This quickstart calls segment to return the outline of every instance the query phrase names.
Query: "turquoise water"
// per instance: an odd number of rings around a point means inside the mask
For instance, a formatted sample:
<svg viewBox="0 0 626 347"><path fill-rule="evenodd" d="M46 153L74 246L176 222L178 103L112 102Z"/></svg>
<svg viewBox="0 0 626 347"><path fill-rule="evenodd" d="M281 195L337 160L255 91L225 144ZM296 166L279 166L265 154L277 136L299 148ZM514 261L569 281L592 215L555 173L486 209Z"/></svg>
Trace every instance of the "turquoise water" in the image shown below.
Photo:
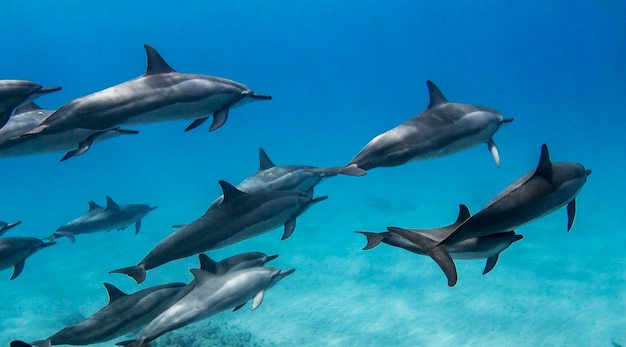
<svg viewBox="0 0 626 347"><path fill-rule="evenodd" d="M436 160L373 170L365 177L334 177L316 187L316 195L330 196L300 217L293 237L280 242L281 230L209 253L216 260L247 250L281 254L272 266L298 269L268 292L260 309L223 313L172 334L159 345L173 345L175 336L195 345L324 346L562 346L611 346L611 341L626 344L626 280L622 204L625 164L624 112L626 89L626 4L618 1L445 2L439 3L342 1L188 2L153 1L151 6L115 0L100 4L11 0L0 3L0 79L28 79L46 85L61 85L64 90L38 99L39 105L53 110L70 100L137 77L145 71L144 43L152 44L172 67L181 72L209 74L233 79L274 98L233 109L225 126L209 134L206 125L184 134L188 121L134 127L141 133L97 144L86 155L60 163L63 153L2 159L2 194L0 200L0 220L23 222L6 236L44 237L85 211L90 199L102 204L107 194L121 204L144 203L160 207L144 218L141 234L125 231L78 236L75 245L64 239L28 259L23 273L12 282L10 269L0 273L5 278L0 295L0 345L17 338L29 341L45 338L63 327L67 317L91 315L108 302L101 282L110 282L127 292L166 282L191 280L188 268L197 267L196 257L176 261L149 272L146 282L138 286L126 276L108 274L109 270L137 263L160 240L172 232L171 225L188 223L199 217L221 192L217 180L239 183L258 168L258 147L263 147L277 165L302 164L324 167L345 164L374 136L419 113L429 103L425 80L433 80L450 101L490 106L516 121L503 126L495 136L503 163L498 170L484 146ZM428 258L384 245L364 252L365 239L353 230L383 231L386 226L433 227L454 222L461 202L476 212L507 185L537 165L541 143L548 143L553 161L578 161L594 171L578 197L578 216L570 234L564 209L517 230L526 237L503 253L495 270L483 277L484 261L458 261L459 285L449 289L441 270Z"/></svg>

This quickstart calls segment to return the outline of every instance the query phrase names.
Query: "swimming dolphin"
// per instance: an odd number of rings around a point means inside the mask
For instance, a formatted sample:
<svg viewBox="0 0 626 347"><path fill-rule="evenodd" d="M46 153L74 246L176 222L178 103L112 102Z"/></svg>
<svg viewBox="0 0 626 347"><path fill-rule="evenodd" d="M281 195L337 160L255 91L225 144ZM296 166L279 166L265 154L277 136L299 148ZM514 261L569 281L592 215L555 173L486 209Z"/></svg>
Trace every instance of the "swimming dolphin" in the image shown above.
<svg viewBox="0 0 626 347"><path fill-rule="evenodd" d="M185 287L185 283L172 283L150 287L131 294L126 294L111 284L103 283L109 297L109 303L104 307L86 319L76 324L70 325L65 327L46 339L32 342L30 344L41 347L48 347L52 345L88 345L108 341L134 331L145 326L167 308L172 303L172 299ZM19 346L31 346L20 340L21 344L15 344Z"/></svg>
<svg viewBox="0 0 626 347"><path fill-rule="evenodd" d="M313 166L297 165L288 165L276 166L270 159L263 148L259 148L259 158L260 164L257 172L240 183L236 188L244 192L249 193L280 190L302 192L313 192L313 188L325 178L336 175L332 173L317 173L306 170L315 168ZM209 209L216 208L222 201L224 196L220 196L210 205Z"/></svg>
<svg viewBox="0 0 626 347"><path fill-rule="evenodd" d="M357 231L367 237L367 244L363 249L368 250L377 246L382 242L392 246L402 248L411 252L422 255L427 255L427 249L423 247L424 242L435 243L439 242L445 238L470 216L469 210L465 205L461 205L459 215L456 222L448 226L438 228L422 229L410 229L394 227L389 227L387 232L378 233ZM459 243L445 247L453 259L487 259L483 274L486 274L494 268L499 258L499 254L507 248L514 242L523 238L523 235L518 235L513 231L502 232L465 240Z"/></svg>
<svg viewBox="0 0 626 347"><path fill-rule="evenodd" d="M42 109L32 101L16 110L5 126L0 129L0 157L8 157L41 154L57 152L67 152L62 161L84 153L90 148L92 144L125 134L137 134L138 132L134 130L122 129L118 127L109 130L99 131L78 128L55 134L22 135L35 127L55 111Z"/></svg>
<svg viewBox="0 0 626 347"><path fill-rule="evenodd" d="M568 219L567 231L571 229L575 218L576 206L576 196L586 182L591 170L587 170L583 165L571 162L551 162L547 145L543 144L541 150L541 156L537 168L530 171L507 187L477 213L469 218L448 236L437 243L430 243L424 246L428 253L444 271L448 278L449 285L453 286L456 282L456 268L446 249L450 245L454 245L466 240L515 229L542 217L562 207L567 205Z"/></svg>
<svg viewBox="0 0 626 347"><path fill-rule="evenodd" d="M106 195L107 204L105 208L92 201L89 202L89 211L70 222L59 227L48 239L52 240L64 236L68 237L73 242L75 242L75 235L97 232L99 231L122 230L131 224L135 224L135 235L140 231L142 218L151 211L157 208L144 204L137 204L119 205Z"/></svg>
<svg viewBox="0 0 626 347"><path fill-rule="evenodd" d="M262 303L265 292L285 277L293 273L296 269L290 269L285 271L268 267L255 267L231 272L221 275L215 275L199 269L190 269L196 282L193 289L185 296L172 305L146 326L137 339L117 343L117 345L131 347L146 347L151 346L150 342L168 332L202 320L221 312L232 308L236 311L245 305L247 301L252 300L252 312Z"/></svg>
<svg viewBox="0 0 626 347"><path fill-rule="evenodd" d="M256 100L271 100L270 96L254 93L249 87L237 82L207 75L179 73L172 69L152 46L146 44L147 68L144 75L134 79L66 103L38 126L26 134L63 132L75 128L80 128L103 131L124 125L135 125L175 120L195 119L185 130L196 128L213 114L213 122L209 130L216 130L226 122L230 108Z"/></svg>
<svg viewBox="0 0 626 347"><path fill-rule="evenodd" d="M17 278L23 270L25 264L25 260L32 255L42 249L57 244L54 242L45 242L37 238L29 237L11 237L7 238L0 238L0 271L11 267L15 268L10 280ZM9 223L0 221L0 236L4 235L7 231L21 223L20 221Z"/></svg>
<svg viewBox="0 0 626 347"><path fill-rule="evenodd" d="M57 91L62 88L58 86L52 87L44 87L34 82L23 80L0 80L0 128L2 128L8 121L11 115L15 109L28 103L38 97L51 92Z"/></svg>
<svg viewBox="0 0 626 347"><path fill-rule="evenodd" d="M273 191L253 193L245 193L241 191L224 181L218 181L223 190L224 200L217 208L208 210L204 215L179 229L164 239L143 258L137 265L110 271L110 273L122 273L134 278L137 283L141 283L145 279L146 271L174 260L183 258L203 252L224 247L268 232L283 225L284 229L282 240L287 239L295 230L296 218L303 213L312 205L327 198L327 196L315 198L306 193L283 191Z"/></svg>
<svg viewBox="0 0 626 347"><path fill-rule="evenodd" d="M371 168L397 166L412 161L425 160L437 158L475 147L482 143L486 143L498 167L500 163L500 158L498 150L492 137L502 124L512 122L512 118L504 118L497 110L487 107L449 102L432 81L427 81L430 97L430 102L427 108L416 116L396 127L375 137L345 166L332 168L309 170L315 172L331 172L356 176L365 175Z"/></svg>

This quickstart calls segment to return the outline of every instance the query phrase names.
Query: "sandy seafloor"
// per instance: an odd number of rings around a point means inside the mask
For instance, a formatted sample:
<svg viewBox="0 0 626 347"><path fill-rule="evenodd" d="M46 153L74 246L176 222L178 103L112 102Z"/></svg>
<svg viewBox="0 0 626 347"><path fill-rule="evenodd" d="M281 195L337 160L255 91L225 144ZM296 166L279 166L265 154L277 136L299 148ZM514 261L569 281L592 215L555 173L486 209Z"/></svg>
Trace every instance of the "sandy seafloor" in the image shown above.
<svg viewBox="0 0 626 347"><path fill-rule="evenodd" d="M188 121L135 127L141 133L98 144L81 157L59 163L62 153L1 160L0 220L23 222L5 236L44 236L87 210L87 200L103 203L106 194L120 203L146 203L160 207L144 218L141 233L134 237L132 230L78 236L75 245L65 239L29 258L20 277L10 282L11 269L0 273L4 281L0 295L0 345L14 339L35 340L47 337L68 323L99 310L108 301L101 282L110 282L127 292L167 282L192 280L188 269L197 266L195 256L149 271L146 282L139 286L125 276L107 274L109 270L137 263L158 241L172 232L171 225L189 222L200 216L219 193L218 179L238 183L258 169L257 149L263 146L276 164L335 166L347 163L371 138L420 112L428 103L425 80L433 79L450 101L492 106L514 120L495 135L503 163L498 170L484 146L436 160L373 170L365 177L333 177L317 186L316 195L330 196L298 219L296 231L290 239L280 242L281 230L209 253L215 260L249 250L281 255L270 265L298 270L267 292L260 309L223 313L163 337L158 346L566 346L611 346L611 342L626 344L626 266L623 198L625 169L624 113L626 44L625 6L623 2L507 2L451 1L438 4L309 1L289 2L155 2L150 6L114 1L99 5L78 2L8 1L0 3L0 79L29 79L45 85L61 85L64 90L37 100L40 105L52 109L70 100L141 75L146 67L142 43L151 43L176 70L231 78L274 97L272 101L258 102L232 110L225 127L208 134L208 125L184 134ZM576 223L569 234L565 209L516 230L526 237L505 251L493 272L481 276L485 261L458 261L459 284L449 289L439 268L430 259L385 245L364 252L365 239L354 230L383 231L386 226L433 227L454 222L461 202L476 212L507 185L537 165L541 143L548 143L553 161L578 161L594 171L579 195Z"/></svg>

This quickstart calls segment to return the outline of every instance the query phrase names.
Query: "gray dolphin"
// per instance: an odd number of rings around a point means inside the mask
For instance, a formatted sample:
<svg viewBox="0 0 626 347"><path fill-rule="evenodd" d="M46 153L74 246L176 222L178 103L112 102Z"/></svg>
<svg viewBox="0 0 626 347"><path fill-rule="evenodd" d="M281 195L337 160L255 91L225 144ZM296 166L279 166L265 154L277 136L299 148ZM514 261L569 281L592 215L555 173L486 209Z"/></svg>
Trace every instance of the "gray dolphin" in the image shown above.
<svg viewBox="0 0 626 347"><path fill-rule="evenodd" d="M174 120L195 119L185 130L196 128L213 114L213 122L209 130L216 130L226 122L230 108L242 105L255 100L270 100L270 96L254 93L249 87L237 82L207 75L179 73L172 69L152 46L146 44L147 68L144 75L123 83L74 100L64 105L27 134L63 132L73 128L82 128L101 131L124 125L135 125Z"/></svg>
<svg viewBox="0 0 626 347"><path fill-rule="evenodd" d="M32 255L42 249L57 244L54 242L45 242L37 238L29 237L11 237L7 238L0 238L0 271L11 267L15 268L10 279L12 280L18 277L23 270L25 264L25 260ZM21 223L20 221L9 223L0 221L0 236L4 235L7 231Z"/></svg>
<svg viewBox="0 0 626 347"><path fill-rule="evenodd" d="M185 283L171 283L147 288L129 295L123 292L111 284L103 283L109 297L109 303L91 316L76 324L70 325L65 327L46 339L32 342L31 344L41 347L48 347L52 345L88 345L108 341L134 331L145 326L167 308L172 303L172 299L185 287ZM30 346L20 341L22 345L16 342L16 346Z"/></svg>
<svg viewBox="0 0 626 347"><path fill-rule="evenodd" d="M231 272L221 275L215 275L199 269L191 269L196 283L191 291L158 316L145 327L137 339L117 343L117 345L132 347L146 347L151 346L150 342L166 333L212 316L218 313L232 308L236 311L252 299L252 312L262 303L265 292L285 277L294 272L293 268L285 271L268 267L255 267Z"/></svg>
<svg viewBox="0 0 626 347"><path fill-rule="evenodd" d="M284 225L282 240L287 239L295 230L296 218L303 213L312 205L327 198L327 196L315 198L306 193L283 191L274 191L251 193L245 193L241 191L224 181L218 181L223 190L224 200L217 208L208 210L204 215L189 224L185 225L164 239L143 258L137 265L110 271L110 273L122 273L132 277L140 284L145 278L147 271L174 260L183 258L209 250L221 248L265 233Z"/></svg>
<svg viewBox="0 0 626 347"><path fill-rule="evenodd" d="M39 124L55 111L42 109L33 102L31 102L17 109L6 125L0 129L0 157L9 157L50 153L57 152L67 152L62 161L84 153L90 148L92 144L126 134L137 134L139 131L117 128L102 131L98 131L78 128L59 133L49 134L27 135L21 136Z"/></svg>
<svg viewBox="0 0 626 347"><path fill-rule="evenodd" d="M503 123L511 122L513 118L504 118L497 110L487 107L449 102L432 81L427 81L430 97L430 102L427 108L417 115L400 125L375 137L345 166L325 169L311 169L315 172L332 172L356 176L365 175L371 168L399 166L408 162L438 158L474 147L485 142L495 161L496 165L500 166L500 158L498 150L492 137Z"/></svg>
<svg viewBox="0 0 626 347"><path fill-rule="evenodd" d="M448 246L461 243L466 240L515 229L542 217L562 207L567 205L568 219L567 231L571 229L575 218L576 206L576 196L586 182L591 170L587 170L583 165L571 162L551 162L547 145L543 144L541 150L541 156L537 168L530 171L507 187L477 213L469 218L448 236L437 243L429 243L424 246L428 253L444 271L448 279L449 286L453 286L456 282L456 269L454 263L446 250Z"/></svg>
<svg viewBox="0 0 626 347"><path fill-rule="evenodd" d="M312 193L312 189L325 178L336 175L332 173L317 173L308 171L308 169L313 169L316 167L301 165L287 165L277 166L272 162L263 148L259 148L259 170L235 187L244 192L249 193L280 190ZM216 208L223 201L223 196L219 196L210 206L209 209Z"/></svg>
<svg viewBox="0 0 626 347"><path fill-rule="evenodd" d="M89 202L89 211L70 222L59 227L48 239L53 240L60 237L66 236L74 243L76 234L83 234L96 232L100 231L121 230L125 229L128 225L135 224L135 235L140 231L142 218L151 211L157 208L144 204L137 204L119 205L106 195L107 204L105 208L92 201Z"/></svg>
<svg viewBox="0 0 626 347"><path fill-rule="evenodd" d="M11 115L15 109L28 103L38 97L51 92L57 91L62 88L58 86L50 87L44 87L34 82L23 80L0 80L0 128L2 128L8 121Z"/></svg>
<svg viewBox="0 0 626 347"><path fill-rule="evenodd" d="M468 218L470 217L469 209L464 205L460 205L459 215L456 222L445 227L424 229L410 229L394 227L389 227L387 232L378 233L357 231L367 237L367 244L363 249L368 250L377 246L382 242L392 246L402 248L411 252L422 255L427 255L427 248L424 244L430 245L439 242L445 238ZM459 243L446 246L446 249L453 259L487 259L483 274L489 273L495 266L499 258L499 254L507 248L514 242L522 239L523 235L518 235L513 231L502 232L465 240Z"/></svg>

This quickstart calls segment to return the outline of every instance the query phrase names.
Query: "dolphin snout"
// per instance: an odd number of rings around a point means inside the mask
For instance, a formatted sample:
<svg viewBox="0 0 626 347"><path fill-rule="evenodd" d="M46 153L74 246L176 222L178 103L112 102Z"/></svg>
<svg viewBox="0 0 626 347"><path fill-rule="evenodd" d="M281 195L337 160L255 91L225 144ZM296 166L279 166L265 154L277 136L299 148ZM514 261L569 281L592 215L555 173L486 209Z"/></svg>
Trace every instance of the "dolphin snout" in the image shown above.
<svg viewBox="0 0 626 347"><path fill-rule="evenodd" d="M259 94L255 93L252 91L245 91L247 92L242 92L243 95L249 98L259 100L271 100L272 98L272 96L263 94Z"/></svg>
<svg viewBox="0 0 626 347"><path fill-rule="evenodd" d="M585 169L586 176L589 176L592 172L592 170L588 169L586 171Z"/></svg>
<svg viewBox="0 0 626 347"><path fill-rule="evenodd" d="M150 211L152 211L158 208L158 206L153 206L155 207L150 207Z"/></svg>

